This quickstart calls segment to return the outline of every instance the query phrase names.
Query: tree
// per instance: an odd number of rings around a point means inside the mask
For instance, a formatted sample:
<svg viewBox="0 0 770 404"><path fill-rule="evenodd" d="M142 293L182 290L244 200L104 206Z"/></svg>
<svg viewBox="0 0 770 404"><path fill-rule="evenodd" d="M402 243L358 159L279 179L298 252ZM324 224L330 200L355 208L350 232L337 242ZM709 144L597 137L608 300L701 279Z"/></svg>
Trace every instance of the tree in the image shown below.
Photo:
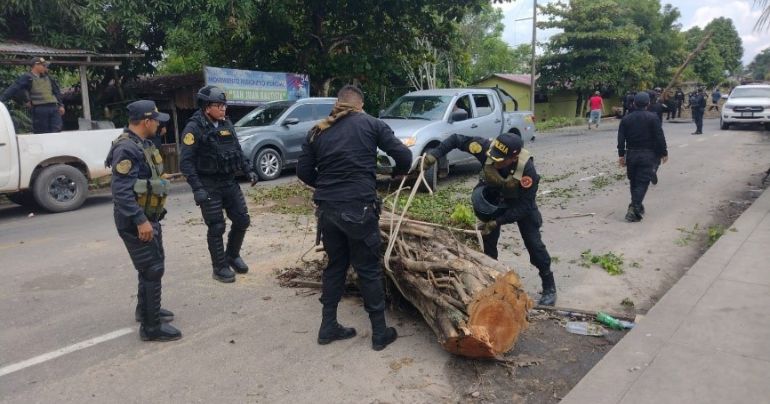
<svg viewBox="0 0 770 404"><path fill-rule="evenodd" d="M763 51L756 55L752 62L748 66L748 70L754 80L770 80L770 48L763 49Z"/></svg>
<svg viewBox="0 0 770 404"><path fill-rule="evenodd" d="M731 19L723 17L718 17L707 24L704 30L713 32L711 43L723 60L722 67L722 71L726 70L731 74L736 74L740 72L741 68L741 60L743 56L743 51L742 41Z"/></svg>

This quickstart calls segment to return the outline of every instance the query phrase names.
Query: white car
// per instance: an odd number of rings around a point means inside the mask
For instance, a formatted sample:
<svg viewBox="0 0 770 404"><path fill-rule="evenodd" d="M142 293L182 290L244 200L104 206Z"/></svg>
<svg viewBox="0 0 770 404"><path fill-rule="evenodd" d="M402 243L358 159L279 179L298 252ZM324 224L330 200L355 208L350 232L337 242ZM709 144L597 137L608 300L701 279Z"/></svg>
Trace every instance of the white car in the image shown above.
<svg viewBox="0 0 770 404"><path fill-rule="evenodd" d="M754 123L763 124L766 129L770 130L770 85L764 84L739 85L733 89L722 109L721 114L720 125L721 129L726 130L733 124L745 123L748 124Z"/></svg>

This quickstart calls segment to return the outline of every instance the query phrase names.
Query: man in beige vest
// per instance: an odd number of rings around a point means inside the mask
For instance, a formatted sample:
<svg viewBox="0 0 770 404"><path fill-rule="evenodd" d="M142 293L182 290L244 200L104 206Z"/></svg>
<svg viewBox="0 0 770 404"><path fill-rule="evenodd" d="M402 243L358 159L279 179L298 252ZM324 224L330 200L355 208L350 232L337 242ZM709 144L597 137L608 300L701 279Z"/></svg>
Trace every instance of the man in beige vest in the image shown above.
<svg viewBox="0 0 770 404"><path fill-rule="evenodd" d="M30 60L31 70L20 76L15 83L5 90L0 97L0 102L5 102L11 98L22 98L26 101L26 105L32 109L33 133L45 133L60 132L62 128L62 116L65 111L62 103L59 87L55 80L48 75L48 67L50 63L42 57L36 57Z"/></svg>

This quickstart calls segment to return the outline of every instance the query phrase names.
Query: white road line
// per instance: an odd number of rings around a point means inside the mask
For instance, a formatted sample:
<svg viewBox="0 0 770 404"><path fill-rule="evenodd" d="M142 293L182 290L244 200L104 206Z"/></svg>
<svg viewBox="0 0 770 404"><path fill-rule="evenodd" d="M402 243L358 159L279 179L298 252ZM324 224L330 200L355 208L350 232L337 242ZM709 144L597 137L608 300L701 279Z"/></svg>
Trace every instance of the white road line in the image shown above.
<svg viewBox="0 0 770 404"><path fill-rule="evenodd" d="M4 376L9 374L59 357L67 354L93 346L103 342L118 338L129 333L135 332L135 328L123 328L104 335L100 336L84 341L47 353L40 355L24 361L13 364L0 368L0 377Z"/></svg>
<svg viewBox="0 0 770 404"><path fill-rule="evenodd" d="M689 146L687 145L689 144L684 143L686 144L682 144L677 147L682 148Z"/></svg>

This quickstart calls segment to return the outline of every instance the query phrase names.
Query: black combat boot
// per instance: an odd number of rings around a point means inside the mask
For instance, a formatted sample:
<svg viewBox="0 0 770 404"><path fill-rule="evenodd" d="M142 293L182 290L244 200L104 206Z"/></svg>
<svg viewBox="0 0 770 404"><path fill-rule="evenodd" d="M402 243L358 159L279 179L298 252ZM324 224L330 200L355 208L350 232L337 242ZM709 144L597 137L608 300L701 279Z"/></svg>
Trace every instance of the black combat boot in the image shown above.
<svg viewBox="0 0 770 404"><path fill-rule="evenodd" d="M137 304L135 312L135 318L136 322L142 322L144 306L145 297L144 290L144 286L141 280L138 285ZM161 308L159 316L161 322L170 322L174 320L174 315L171 311Z"/></svg>
<svg viewBox="0 0 770 404"><path fill-rule="evenodd" d="M227 262L224 248L224 244L221 236L209 236L207 238L208 246L211 257L213 269L212 277L216 280L225 283L231 283L235 281L235 274L230 268Z"/></svg>
<svg viewBox="0 0 770 404"><path fill-rule="evenodd" d="M145 294L144 305L144 313L140 330L140 338L144 341L171 341L180 339L182 335L180 331L169 324L161 323L160 318L161 296L161 282L159 281L146 281L144 290Z"/></svg>
<svg viewBox="0 0 770 404"><path fill-rule="evenodd" d="M398 336L395 328L386 326L384 311L377 311L369 314L373 332L372 337L372 349L376 351L380 351L396 340Z"/></svg>
<svg viewBox="0 0 770 404"><path fill-rule="evenodd" d="M549 270L540 274L542 285L542 290L541 297L538 302L539 305L544 306L554 306L557 299L557 295L554 277L552 272Z"/></svg>
<svg viewBox="0 0 770 404"><path fill-rule="evenodd" d="M351 338L356 335L356 330L351 327L345 327L339 324L336 317L337 313L337 306L331 307L324 306L322 310L322 320L317 339L318 344L325 345L337 340L342 340Z"/></svg>
<svg viewBox="0 0 770 404"><path fill-rule="evenodd" d="M632 204L629 204L627 214L626 212L625 219L629 222L638 222L642 220L642 216L639 211L639 210L635 208Z"/></svg>
<svg viewBox="0 0 770 404"><path fill-rule="evenodd" d="M231 229L228 235L228 240L226 253L228 265L236 272L240 274L244 274L248 272L249 268L240 256L240 251L245 235L245 231L235 230Z"/></svg>

